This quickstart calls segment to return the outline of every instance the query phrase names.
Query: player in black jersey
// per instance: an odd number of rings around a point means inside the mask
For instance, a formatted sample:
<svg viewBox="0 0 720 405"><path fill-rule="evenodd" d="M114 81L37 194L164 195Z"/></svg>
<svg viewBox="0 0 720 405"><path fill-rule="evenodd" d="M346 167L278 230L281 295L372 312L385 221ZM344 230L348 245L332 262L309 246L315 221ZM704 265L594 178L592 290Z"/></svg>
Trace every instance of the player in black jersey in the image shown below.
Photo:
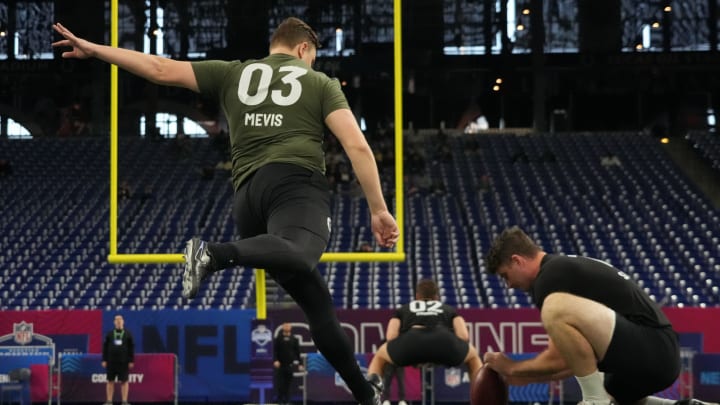
<svg viewBox="0 0 720 405"><path fill-rule="evenodd" d="M612 401L619 404L671 404L675 402L650 395L672 385L680 373L679 346L677 336L669 321L654 301L624 273L603 261L584 257L547 254L517 226L504 231L495 239L486 257L487 271L504 279L509 288L518 288L528 292L541 312L541 319L550 339L548 348L532 359L515 362L502 353L487 353L484 358L486 364L506 377L509 383L518 385L553 380L575 376L581 388L584 404L608 404Z"/></svg>
<svg viewBox="0 0 720 405"><path fill-rule="evenodd" d="M455 308L440 302L438 288L434 281L427 279L418 281L415 300L399 308L388 324L386 336L387 341L377 350L368 369L368 376L381 375L383 368L388 362L397 366L407 366L428 363L440 364L448 366L457 366L464 363L468 365L471 380L483 364L476 349L468 343L469 335L464 319L456 312Z"/></svg>

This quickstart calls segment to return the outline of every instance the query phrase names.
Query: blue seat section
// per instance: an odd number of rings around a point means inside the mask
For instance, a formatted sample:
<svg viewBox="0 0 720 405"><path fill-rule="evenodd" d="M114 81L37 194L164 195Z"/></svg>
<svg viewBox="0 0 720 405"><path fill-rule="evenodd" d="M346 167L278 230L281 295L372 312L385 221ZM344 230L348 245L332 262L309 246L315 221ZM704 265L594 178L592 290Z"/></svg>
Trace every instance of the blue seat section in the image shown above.
<svg viewBox="0 0 720 405"><path fill-rule="evenodd" d="M652 137L635 134L596 133L592 134L552 134L529 136L507 136L491 135L474 139L480 145L475 153L466 153L464 157L471 159L477 173L488 173L492 184L468 201L476 207L467 210L482 214L477 218L468 218L468 224L478 225L474 231L480 241L477 251L486 251L491 239L506 226L520 225L548 251L570 254L590 255L609 262L623 269L660 303L673 306L718 305L718 292L720 247L718 243L719 227L718 212L678 170ZM482 276L482 292L487 293L489 306L526 305L523 295L497 288L491 276ZM615 155L619 164L603 164L604 157Z"/></svg>
<svg viewBox="0 0 720 405"><path fill-rule="evenodd" d="M522 136L494 134L449 136L441 139L430 132L413 138L413 147L425 158L427 183L405 194L405 243L407 259L404 263L322 263L317 267L327 283L334 305L341 308L394 308L412 300L417 280L430 277L438 282L443 301L461 308L519 308L533 305L524 292L508 289L496 276L485 273L484 257L493 238L507 226L521 225L546 251L594 256L620 267L662 306L720 306L720 214L670 160L652 137L633 133L575 133ZM254 272L250 269L229 269L213 275L191 302L180 296L181 264L108 265L109 241L109 142L102 138L67 139L0 140L0 158L12 162L12 174L0 176L0 309L87 308L242 308L254 306ZM232 192L229 173L215 166L223 156L211 140L161 141L121 138L119 145L119 180L127 180L133 192L129 198L120 200L118 208L118 253L179 253L191 236L220 242L238 237L231 218ZM329 252L357 251L364 242L380 252L374 242L367 203L353 190L344 190L333 195ZM688 138L709 162L718 162L717 135L692 134ZM392 172L383 171L388 200L393 205ZM438 157L439 144L443 142L451 153Z"/></svg>
<svg viewBox="0 0 720 405"><path fill-rule="evenodd" d="M686 138L702 157L710 164L712 168L720 174L720 137L717 132L691 131L686 135Z"/></svg>

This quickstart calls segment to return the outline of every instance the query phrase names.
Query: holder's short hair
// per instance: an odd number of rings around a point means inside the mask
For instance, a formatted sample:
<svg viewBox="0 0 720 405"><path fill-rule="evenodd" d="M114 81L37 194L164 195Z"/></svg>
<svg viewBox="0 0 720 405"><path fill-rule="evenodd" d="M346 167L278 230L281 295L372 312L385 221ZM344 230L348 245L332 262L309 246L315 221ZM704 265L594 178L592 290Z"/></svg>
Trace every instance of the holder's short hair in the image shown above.
<svg viewBox="0 0 720 405"><path fill-rule="evenodd" d="M537 253L541 252L541 248L523 231L518 226L514 226L504 230L493 242L485 258L487 271L492 274L496 274L500 267L510 262L511 256L516 254L527 257L534 257Z"/></svg>

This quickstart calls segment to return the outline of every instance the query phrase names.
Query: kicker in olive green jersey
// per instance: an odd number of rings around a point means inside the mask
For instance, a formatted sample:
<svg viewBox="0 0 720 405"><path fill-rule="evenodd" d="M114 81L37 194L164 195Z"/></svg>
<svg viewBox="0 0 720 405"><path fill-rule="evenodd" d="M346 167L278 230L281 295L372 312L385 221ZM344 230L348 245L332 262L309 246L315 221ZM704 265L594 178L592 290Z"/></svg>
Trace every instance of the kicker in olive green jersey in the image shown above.
<svg viewBox="0 0 720 405"><path fill-rule="evenodd" d="M207 61L192 63L200 92L213 98L218 98L228 121L231 137L231 154L233 162L233 184L237 191L244 179L260 167L268 163L291 163L310 169L326 171L322 146L324 131L324 118L330 113L341 108L349 108L337 79L331 79L323 73L317 72L295 57L284 54L272 54L263 59L241 62Z"/></svg>

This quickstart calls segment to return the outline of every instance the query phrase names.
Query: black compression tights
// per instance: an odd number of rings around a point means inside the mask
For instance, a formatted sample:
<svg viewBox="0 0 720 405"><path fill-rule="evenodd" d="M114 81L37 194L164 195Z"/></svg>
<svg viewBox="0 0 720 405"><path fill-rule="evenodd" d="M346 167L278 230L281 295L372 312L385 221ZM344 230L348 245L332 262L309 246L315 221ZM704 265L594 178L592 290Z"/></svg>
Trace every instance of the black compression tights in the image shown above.
<svg viewBox="0 0 720 405"><path fill-rule="evenodd" d="M362 403L371 398L374 393L358 367L350 340L339 324L328 288L315 266L327 242L316 235L301 228L288 227L274 235L266 234L231 242L218 244L210 244L209 249L220 269L236 265L267 269L268 273L278 282L300 307L306 315L314 342L317 348L341 376L358 401Z"/></svg>
<svg viewBox="0 0 720 405"><path fill-rule="evenodd" d="M314 342L318 349L344 380L358 401L362 403L371 398L374 393L358 367L350 341L346 333L342 329L335 313L330 295L326 285L318 271L314 270L309 273L305 272L299 273L293 278L281 282L281 286L290 294L306 315Z"/></svg>
<svg viewBox="0 0 720 405"><path fill-rule="evenodd" d="M279 230L274 234L264 234L225 243L209 243L209 250L214 260L218 270L238 266L266 269L276 269L276 275L282 278L303 272L307 273L314 269L328 242L315 234L301 227L288 227Z"/></svg>

